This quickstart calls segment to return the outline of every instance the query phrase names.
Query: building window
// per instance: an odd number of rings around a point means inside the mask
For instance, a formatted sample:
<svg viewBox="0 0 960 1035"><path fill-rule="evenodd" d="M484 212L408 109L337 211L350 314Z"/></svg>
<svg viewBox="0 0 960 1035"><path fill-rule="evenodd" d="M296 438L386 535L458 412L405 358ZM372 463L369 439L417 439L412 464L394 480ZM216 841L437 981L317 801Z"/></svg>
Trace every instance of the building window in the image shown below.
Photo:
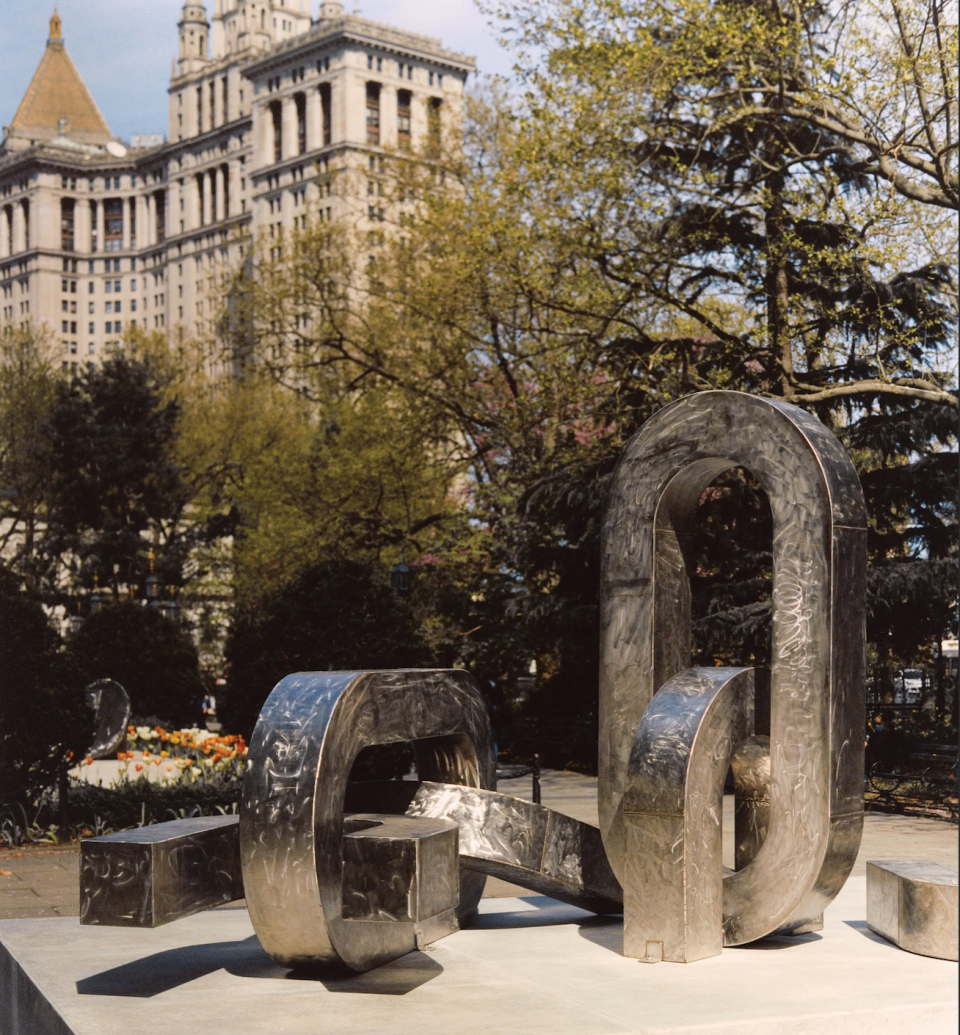
<svg viewBox="0 0 960 1035"><path fill-rule="evenodd" d="M104 204L105 251L112 252L121 251L123 243L123 225L124 221L123 204L122 199L108 199Z"/></svg>
<svg viewBox="0 0 960 1035"><path fill-rule="evenodd" d="M412 96L410 90L399 90L397 96L397 121L398 141L400 148L409 148L411 141L411 110Z"/></svg>
<svg viewBox="0 0 960 1035"><path fill-rule="evenodd" d="M203 132L203 93L202 86L198 86L196 92L197 114L197 132L198 134Z"/></svg>
<svg viewBox="0 0 960 1035"><path fill-rule="evenodd" d="M75 246L74 228L75 224L75 204L73 200L67 199L61 200L61 249L64 251L73 251Z"/></svg>
<svg viewBox="0 0 960 1035"><path fill-rule="evenodd" d="M380 141L380 84L368 82L366 86L366 110L367 144L379 145Z"/></svg>
<svg viewBox="0 0 960 1035"><path fill-rule="evenodd" d="M223 122L225 123L229 121L229 98L228 79L225 75L222 79L222 94Z"/></svg>

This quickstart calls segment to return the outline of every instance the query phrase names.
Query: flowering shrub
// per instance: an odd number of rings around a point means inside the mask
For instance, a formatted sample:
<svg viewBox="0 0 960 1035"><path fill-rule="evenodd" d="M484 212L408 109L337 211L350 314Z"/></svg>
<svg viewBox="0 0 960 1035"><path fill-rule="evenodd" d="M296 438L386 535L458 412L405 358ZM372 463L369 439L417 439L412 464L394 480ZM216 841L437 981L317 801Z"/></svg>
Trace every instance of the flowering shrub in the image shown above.
<svg viewBox="0 0 960 1035"><path fill-rule="evenodd" d="M163 768L170 778L188 782L213 778L238 779L242 776L248 749L242 736L219 736L209 731L193 728L169 731L161 727L129 726L127 734L128 750L118 752L117 757L121 763L121 778L135 779L151 765ZM88 758L85 763L92 764L92 759Z"/></svg>

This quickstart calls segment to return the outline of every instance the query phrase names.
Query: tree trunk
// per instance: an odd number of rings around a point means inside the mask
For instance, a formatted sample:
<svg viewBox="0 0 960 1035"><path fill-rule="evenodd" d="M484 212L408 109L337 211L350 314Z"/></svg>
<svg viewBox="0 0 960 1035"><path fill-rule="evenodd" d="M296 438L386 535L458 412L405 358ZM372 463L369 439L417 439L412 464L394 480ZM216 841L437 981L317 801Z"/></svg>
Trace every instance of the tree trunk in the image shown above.
<svg viewBox="0 0 960 1035"><path fill-rule="evenodd" d="M789 398L792 394L793 359L788 323L789 297L784 232L786 217L783 197L784 175L780 170L771 174L767 180L769 199L765 214L766 260L765 288L767 299L767 317L769 346L778 365L782 395Z"/></svg>

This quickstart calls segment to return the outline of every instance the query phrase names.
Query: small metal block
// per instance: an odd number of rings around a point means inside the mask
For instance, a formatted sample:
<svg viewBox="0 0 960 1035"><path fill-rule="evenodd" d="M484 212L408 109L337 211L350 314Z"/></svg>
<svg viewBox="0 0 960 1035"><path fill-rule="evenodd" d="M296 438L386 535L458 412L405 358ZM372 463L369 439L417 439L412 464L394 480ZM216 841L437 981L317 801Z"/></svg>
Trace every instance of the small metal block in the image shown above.
<svg viewBox="0 0 960 1035"><path fill-rule="evenodd" d="M80 924L152 928L243 897L237 816L219 816L179 820L89 839L81 843L80 864Z"/></svg>
<svg viewBox="0 0 960 1035"><path fill-rule="evenodd" d="M392 921L422 924L439 915L454 911L459 902L458 826L452 820L375 814L357 814L344 817L342 896L342 918L351 921Z"/></svg>
<svg viewBox="0 0 960 1035"><path fill-rule="evenodd" d="M958 873L938 864L922 860L882 860L867 862L867 924L872 930L907 951L936 958L957 961L960 954L958 946Z"/></svg>

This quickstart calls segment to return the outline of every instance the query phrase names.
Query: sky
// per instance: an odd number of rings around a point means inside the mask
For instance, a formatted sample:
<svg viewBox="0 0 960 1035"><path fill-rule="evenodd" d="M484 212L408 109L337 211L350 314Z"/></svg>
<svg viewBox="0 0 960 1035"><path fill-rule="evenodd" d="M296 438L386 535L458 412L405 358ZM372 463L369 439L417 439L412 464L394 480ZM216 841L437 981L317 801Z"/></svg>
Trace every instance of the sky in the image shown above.
<svg viewBox="0 0 960 1035"><path fill-rule="evenodd" d="M167 93L172 60L177 54L177 24L183 0L56 0L62 21L65 46L115 135L127 141L133 133L167 133ZM470 0L344 0L345 11L357 8L364 17L441 39L446 48L475 56L480 73L509 75L511 62L508 54L500 48L486 18ZM0 123L9 125L45 50L54 0L0 0ZM309 0L311 14L316 17L320 0ZM213 13L213 0L206 0L208 15Z"/></svg>

